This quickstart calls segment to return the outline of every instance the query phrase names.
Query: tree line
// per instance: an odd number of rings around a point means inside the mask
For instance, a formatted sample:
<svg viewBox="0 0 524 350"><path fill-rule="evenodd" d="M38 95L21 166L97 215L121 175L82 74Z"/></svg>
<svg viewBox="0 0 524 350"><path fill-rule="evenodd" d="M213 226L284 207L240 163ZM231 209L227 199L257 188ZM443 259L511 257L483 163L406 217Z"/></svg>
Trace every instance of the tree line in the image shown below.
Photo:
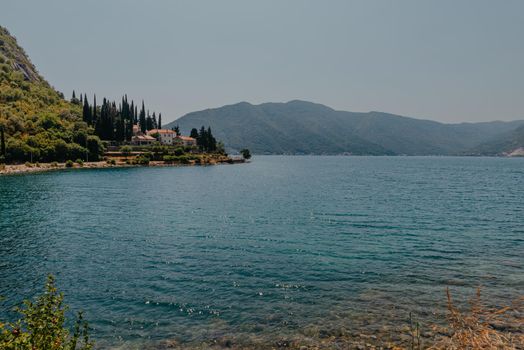
<svg viewBox="0 0 524 350"><path fill-rule="evenodd" d="M208 127L206 131L205 126L201 126L200 130L193 128L190 133L190 137L195 138L199 147L201 151L211 153L217 151L217 141L213 135L210 127Z"/></svg>
<svg viewBox="0 0 524 350"><path fill-rule="evenodd" d="M137 104L133 101L129 102L126 94L122 97L121 101L117 106L116 102L103 98L102 104L98 106L96 100L96 94L93 99L93 104L90 104L86 94L77 98L74 91L70 102L75 104L82 105L82 120L89 126L93 127L94 133L103 140L120 142L131 141L133 134L133 125L138 125L141 131L144 133L149 130L162 128L162 117L159 112L158 117L154 111L151 115L149 110L146 110L143 100L139 111Z"/></svg>
<svg viewBox="0 0 524 350"><path fill-rule="evenodd" d="M74 90L70 101L75 104L82 105L82 116L83 120L86 124L94 129L94 133L103 140L121 143L131 141L133 134L133 125L138 125L140 130L144 133L149 130L162 128L162 115L159 113L157 118L156 112L150 113L145 107L144 101L142 101L140 109L133 101L129 102L126 94L122 97L121 101L117 106L116 102L103 98L102 104L98 106L96 100L96 94L93 99L93 104L90 104L86 94L82 95L78 99ZM217 141L213 135L210 126L206 129L203 125L198 131L195 127L191 130L190 137L196 138L199 149L203 152L213 152L217 151ZM181 134L178 125L172 128L177 134Z"/></svg>

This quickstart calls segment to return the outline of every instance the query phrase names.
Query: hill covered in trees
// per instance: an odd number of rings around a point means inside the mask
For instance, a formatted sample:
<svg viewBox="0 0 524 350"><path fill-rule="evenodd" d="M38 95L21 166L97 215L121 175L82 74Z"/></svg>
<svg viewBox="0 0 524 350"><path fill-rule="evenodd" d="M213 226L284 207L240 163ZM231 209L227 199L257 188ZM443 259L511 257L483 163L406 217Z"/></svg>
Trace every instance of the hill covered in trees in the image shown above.
<svg viewBox="0 0 524 350"><path fill-rule="evenodd" d="M75 91L69 101L64 98L63 94L55 90L38 72L23 49L18 44L15 38L4 28L0 26L0 160L12 163L29 161L36 162L45 162L73 160L79 159L95 161L100 159L104 152L104 141L122 143L130 141L133 134L133 125L137 123L142 132L162 127L162 115L146 110L143 100L139 108L133 101L129 101L125 95L119 103L103 98L99 106L94 96L91 103L85 94L77 97Z"/></svg>
<svg viewBox="0 0 524 350"><path fill-rule="evenodd" d="M375 155L445 155L478 154L477 147L490 140L507 135L523 124L523 121L447 124L378 112L359 113L353 112L337 111L324 105L295 100L285 103L267 103L255 105L246 102L190 113L166 126L178 124L183 132L187 132L194 125L210 125L216 137L222 140L227 148L238 150L245 147L257 154L336 154Z"/></svg>
<svg viewBox="0 0 524 350"><path fill-rule="evenodd" d="M471 151L472 154L491 155L498 155L509 154L518 149L524 148L524 124L515 129L504 133L483 143L476 147Z"/></svg>
<svg viewBox="0 0 524 350"><path fill-rule="evenodd" d="M5 28L0 27L0 157L5 158L8 162L37 161L64 161L68 159L83 159L88 154L92 160L98 159L103 151L102 143L89 126L82 122L80 106L65 100L62 94L54 89L38 72L23 49L18 45L16 40Z"/></svg>

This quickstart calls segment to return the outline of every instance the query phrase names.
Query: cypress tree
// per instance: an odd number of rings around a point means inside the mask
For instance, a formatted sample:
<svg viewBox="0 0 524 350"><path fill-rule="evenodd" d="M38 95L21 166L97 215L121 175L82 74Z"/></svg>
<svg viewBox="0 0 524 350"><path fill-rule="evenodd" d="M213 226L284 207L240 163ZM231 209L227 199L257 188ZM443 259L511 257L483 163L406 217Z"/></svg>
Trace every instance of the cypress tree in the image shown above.
<svg viewBox="0 0 524 350"><path fill-rule="evenodd" d="M153 111L152 120L153 129L159 129L158 126L156 117L156 113L154 112Z"/></svg>
<svg viewBox="0 0 524 350"><path fill-rule="evenodd" d="M129 118L132 120L130 121L134 121L134 102L132 101L129 108Z"/></svg>
<svg viewBox="0 0 524 350"><path fill-rule="evenodd" d="M196 128L192 128L191 132L190 133L190 137L195 138L193 139L198 139L199 136L198 131Z"/></svg>
<svg viewBox="0 0 524 350"><path fill-rule="evenodd" d="M210 126L209 128L208 126L207 134L208 142L207 140L208 151L213 152L216 150L216 139L213 137Z"/></svg>
<svg viewBox="0 0 524 350"><path fill-rule="evenodd" d="M97 112L96 95L94 95L94 100L92 116L92 123L94 124L98 122Z"/></svg>
<svg viewBox="0 0 524 350"><path fill-rule="evenodd" d="M151 130L155 127L153 127L153 122L149 112L149 110L147 111L146 126L146 130Z"/></svg>
<svg viewBox="0 0 524 350"><path fill-rule="evenodd" d="M109 111L108 126L109 130L110 140L116 140L118 141L117 135L118 131L118 117L119 113L116 104L116 102L112 102L110 105L108 100L109 107Z"/></svg>
<svg viewBox="0 0 524 350"><path fill-rule="evenodd" d="M142 100L142 107L140 112L139 121L141 131L145 133L147 128L146 123L146 117L144 103Z"/></svg>
<svg viewBox="0 0 524 350"><path fill-rule="evenodd" d="M105 108L105 99L104 99L100 112L100 117L97 117L96 112L97 109L96 104L96 95L95 97L95 104L93 107L93 123L95 127L95 132L102 140L106 140L105 127L104 129Z"/></svg>
<svg viewBox="0 0 524 350"><path fill-rule="evenodd" d="M161 113L159 113L158 120L158 129L162 129L162 118Z"/></svg>
<svg viewBox="0 0 524 350"><path fill-rule="evenodd" d="M207 150L207 142L206 131L204 127L205 126L202 126L199 132L198 138L197 139L197 143L201 149L203 151Z"/></svg>
<svg viewBox="0 0 524 350"><path fill-rule="evenodd" d="M123 134L122 141L125 141L130 140L130 132L129 125L132 124L132 117L129 104L127 98L127 94L123 97L122 106L121 118L122 120L122 126L121 126L123 131L122 134ZM132 129L131 127L131 131L132 133Z"/></svg>
<svg viewBox="0 0 524 350"><path fill-rule="evenodd" d="M127 120L126 123L125 128L126 126L126 141L131 141L133 134L133 125L132 120Z"/></svg>
<svg viewBox="0 0 524 350"><path fill-rule="evenodd" d="M85 96L83 106L82 117L83 115L83 121L87 123L89 125L93 124L92 123L91 109L88 102L87 97L88 96Z"/></svg>
<svg viewBox="0 0 524 350"><path fill-rule="evenodd" d="M123 142L126 136L125 133L126 133L124 120L121 116L116 119L116 123L115 128L116 128L115 139L117 142Z"/></svg>
<svg viewBox="0 0 524 350"><path fill-rule="evenodd" d="M133 127L135 123L136 125L136 117L134 107L134 103L132 100L130 108L130 113L128 125L128 133L127 140L130 141L133 135Z"/></svg>

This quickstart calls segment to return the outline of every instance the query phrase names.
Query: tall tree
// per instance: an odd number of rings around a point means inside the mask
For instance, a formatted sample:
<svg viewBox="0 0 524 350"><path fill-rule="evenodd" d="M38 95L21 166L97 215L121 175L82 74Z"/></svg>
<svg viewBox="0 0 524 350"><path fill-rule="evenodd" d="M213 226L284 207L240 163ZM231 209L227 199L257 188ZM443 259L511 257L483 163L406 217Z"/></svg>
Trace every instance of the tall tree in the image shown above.
<svg viewBox="0 0 524 350"><path fill-rule="evenodd" d="M216 143L216 139L213 137L210 126L209 128L208 126L207 135L207 147L208 147L207 151L212 152L216 151L217 146Z"/></svg>
<svg viewBox="0 0 524 350"><path fill-rule="evenodd" d="M161 113L159 113L158 120L158 129L162 129L162 118Z"/></svg>
<svg viewBox="0 0 524 350"><path fill-rule="evenodd" d="M131 141L133 134L133 125L132 120L128 120L130 119L124 121L125 125L124 126L126 131L125 132L125 140L127 141Z"/></svg>
<svg viewBox="0 0 524 350"><path fill-rule="evenodd" d="M145 110L144 101L142 101L142 107L140 113L139 120L140 128L143 133L145 133L147 129L146 120L146 114Z"/></svg>
<svg viewBox="0 0 524 350"><path fill-rule="evenodd" d="M153 123L151 116L149 112L149 110L147 111L146 126L146 130L152 130L154 128Z"/></svg>
<svg viewBox="0 0 524 350"><path fill-rule="evenodd" d="M109 101L108 100L109 110L108 126L109 130L110 140L114 140L118 141L117 135L119 122L118 124L119 112L117 108L116 103L116 102L109 103Z"/></svg>
<svg viewBox="0 0 524 350"><path fill-rule="evenodd" d="M75 104L79 104L79 100L77 98L74 89L73 91L71 101L71 103Z"/></svg>
<svg viewBox="0 0 524 350"><path fill-rule="evenodd" d="M127 141L131 141L131 139L133 135L133 127L136 123L136 117L135 112L134 101L131 101L130 110L130 114L128 123L127 128L128 129L127 136Z"/></svg>
<svg viewBox="0 0 524 350"><path fill-rule="evenodd" d="M202 151L206 151L207 149L207 133L204 126L202 126L199 132L197 140L197 143Z"/></svg>
<svg viewBox="0 0 524 350"><path fill-rule="evenodd" d="M92 124L96 124L98 122L97 109L96 99L96 95L94 95L94 101L92 115Z"/></svg>
<svg viewBox="0 0 524 350"><path fill-rule="evenodd" d="M116 128L115 136L115 141L119 142L123 142L125 140L126 136L125 121L122 117L123 116L118 116L116 120L115 130Z"/></svg>
<svg viewBox="0 0 524 350"><path fill-rule="evenodd" d="M88 125L92 125L92 121L91 108L89 105L88 100L86 95L83 101L83 107L82 114L84 123L85 121Z"/></svg>
<svg viewBox="0 0 524 350"><path fill-rule="evenodd" d="M196 128L192 128L190 133L190 137L195 138L193 139L198 139L199 135L198 130Z"/></svg>
<svg viewBox="0 0 524 350"><path fill-rule="evenodd" d="M106 140L106 131L104 127L104 121L106 113L105 99L104 97L100 110L100 116L95 120L94 121L95 128L95 132L102 140Z"/></svg>

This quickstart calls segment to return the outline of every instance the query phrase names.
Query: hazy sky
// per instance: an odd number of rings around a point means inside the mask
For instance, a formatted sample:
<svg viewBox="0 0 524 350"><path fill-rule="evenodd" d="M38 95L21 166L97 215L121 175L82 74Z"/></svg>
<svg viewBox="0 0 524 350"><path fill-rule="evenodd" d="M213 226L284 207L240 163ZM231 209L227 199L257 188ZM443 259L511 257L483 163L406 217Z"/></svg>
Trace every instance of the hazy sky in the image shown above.
<svg viewBox="0 0 524 350"><path fill-rule="evenodd" d="M374 110L448 122L524 119L524 1L442 0L380 1L232 0L210 1L140 0L1 0L0 24L7 27L25 49L39 70L52 85L69 96L72 90L118 99L124 93L135 99L143 98L150 109L162 112L165 123L188 112L244 101L255 103L301 99L325 104L339 110L360 111Z"/></svg>

